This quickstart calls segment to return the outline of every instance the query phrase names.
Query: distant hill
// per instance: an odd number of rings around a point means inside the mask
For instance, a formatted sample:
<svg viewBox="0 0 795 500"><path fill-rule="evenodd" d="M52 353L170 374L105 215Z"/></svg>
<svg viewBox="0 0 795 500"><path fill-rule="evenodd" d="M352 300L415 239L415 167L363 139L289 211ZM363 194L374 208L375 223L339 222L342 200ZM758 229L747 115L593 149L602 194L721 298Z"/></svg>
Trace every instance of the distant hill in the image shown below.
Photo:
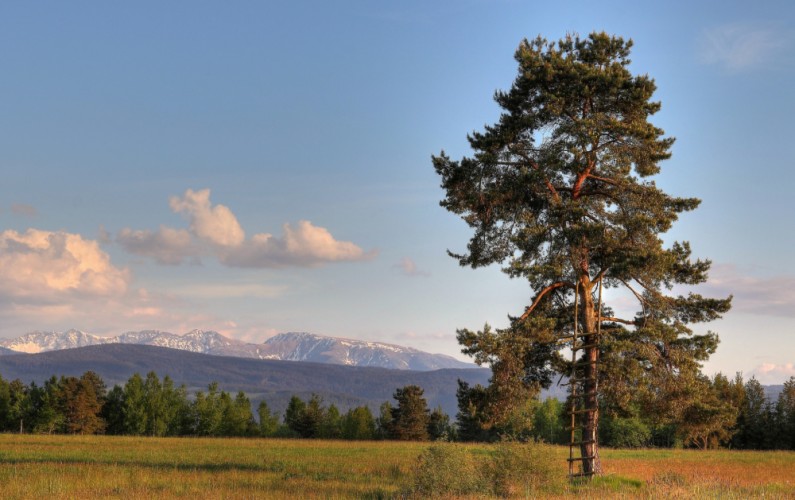
<svg viewBox="0 0 795 500"><path fill-rule="evenodd" d="M444 369L429 371L417 371L337 365L333 364L258 359L208 355L161 347L118 343L98 345L33 354L21 354L10 356L0 356L0 373L6 380L18 378L26 383L33 381L41 383L52 375L78 376L89 370L97 372L109 387L126 382L132 374L154 371L161 377L170 376L177 385L185 384L191 393L206 389L211 382L217 381L221 389L230 392L245 391L255 404L264 398L275 411L283 412L290 397L295 394L306 400L314 393L322 397L327 404L333 403L343 411L351 407L367 404L375 413L384 401L394 402L392 398L395 389L412 384L422 387L431 408L441 405L444 411L454 418L457 411L456 391L458 378L473 384L486 384L490 375L489 369Z"/></svg>
<svg viewBox="0 0 795 500"><path fill-rule="evenodd" d="M8 349L4 347L0 347L0 356L7 355L20 354L16 351L15 351Z"/></svg>
<svg viewBox="0 0 795 500"><path fill-rule="evenodd" d="M440 354L432 354L399 345L323 336L307 333L281 333L260 344L248 343L226 337L217 332L196 330L181 335L155 330L129 332L113 337L100 337L77 330L69 330L65 332L31 332L20 337L1 341L0 347L23 353L39 353L97 345L128 344L158 346L198 353L246 358L317 362L353 366L367 366L411 370L434 370L446 368L476 368L474 364L462 362L452 357Z"/></svg>

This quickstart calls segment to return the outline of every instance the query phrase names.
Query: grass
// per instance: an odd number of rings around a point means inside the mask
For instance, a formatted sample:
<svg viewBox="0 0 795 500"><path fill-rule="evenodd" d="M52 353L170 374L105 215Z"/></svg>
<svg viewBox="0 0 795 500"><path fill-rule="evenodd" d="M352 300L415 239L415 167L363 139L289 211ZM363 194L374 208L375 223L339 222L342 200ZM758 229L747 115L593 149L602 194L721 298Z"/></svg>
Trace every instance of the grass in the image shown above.
<svg viewBox="0 0 795 500"><path fill-rule="evenodd" d="M508 470L514 453L498 446L381 442L307 441L295 440L101 437L0 435L0 499L55 498L388 498L421 495L415 487L417 474L422 474L419 456L431 456L450 467L444 473L456 478L455 463L498 464L497 472ZM684 450L601 450L605 474L588 484L570 484L565 481L567 448L542 446L529 453L519 453L520 469L528 469L543 459L542 475L526 476L512 472L498 476L484 474L481 482L508 481L495 490L489 483L454 493L460 497L484 498L496 491L519 497L659 498L795 498L795 452L694 451ZM433 490L433 496L452 495L455 491ZM460 458L449 462L443 454Z"/></svg>

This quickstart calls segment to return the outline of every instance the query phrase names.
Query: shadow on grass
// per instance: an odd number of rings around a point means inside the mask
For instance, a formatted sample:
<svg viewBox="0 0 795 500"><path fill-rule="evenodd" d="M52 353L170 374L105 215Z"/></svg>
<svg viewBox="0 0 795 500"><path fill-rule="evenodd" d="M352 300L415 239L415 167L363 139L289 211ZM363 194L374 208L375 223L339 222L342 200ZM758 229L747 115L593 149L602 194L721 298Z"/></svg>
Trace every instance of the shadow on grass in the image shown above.
<svg viewBox="0 0 795 500"><path fill-rule="evenodd" d="M76 458L63 457L65 458L6 458L0 459L0 465L24 465L28 464L37 465L70 465L130 467L149 468L157 470L197 471L218 472L240 471L280 473L284 472L311 477L314 473L302 473L299 467L293 467L280 461L259 464L243 463L217 463L161 462L126 460L111 460ZM290 473L290 469L296 469Z"/></svg>

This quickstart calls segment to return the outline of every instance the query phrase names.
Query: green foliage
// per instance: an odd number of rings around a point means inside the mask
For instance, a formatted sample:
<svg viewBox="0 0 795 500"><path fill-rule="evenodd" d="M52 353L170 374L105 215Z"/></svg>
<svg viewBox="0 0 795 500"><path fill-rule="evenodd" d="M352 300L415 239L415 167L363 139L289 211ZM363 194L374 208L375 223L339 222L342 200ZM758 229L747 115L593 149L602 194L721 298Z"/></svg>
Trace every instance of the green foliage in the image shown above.
<svg viewBox="0 0 795 500"><path fill-rule="evenodd" d="M414 385L409 385L395 391L394 398L397 402L397 407L391 411L392 420L390 428L391 434L389 438L406 441L424 441L429 439L428 429L430 418L427 402L423 396L423 389Z"/></svg>
<svg viewBox="0 0 795 500"><path fill-rule="evenodd" d="M739 410L736 444L745 449L771 449L775 447L778 438L773 406L766 396L763 387L755 378L751 378L745 385L745 393L744 404Z"/></svg>
<svg viewBox="0 0 795 500"><path fill-rule="evenodd" d="M341 437L342 433L342 425L341 416L337 407L332 404L323 412L323 416L318 431L318 437L322 439L337 439Z"/></svg>
<svg viewBox="0 0 795 500"><path fill-rule="evenodd" d="M777 448L784 449L795 449L795 377L791 377L785 383L776 403L776 422L778 439L776 445Z"/></svg>
<svg viewBox="0 0 795 500"><path fill-rule="evenodd" d="M193 424L193 432L199 436L213 436L220 435L224 412L224 408L222 400L222 395L218 391L218 384L214 382L208 385L208 391L206 394L200 391L196 393L196 397L191 407L191 412ZM228 393L225 398L228 402L229 397Z"/></svg>
<svg viewBox="0 0 795 500"><path fill-rule="evenodd" d="M456 416L457 433L460 441L476 441L489 442L498 439L497 430L491 425L492 420L489 414L487 395L487 389L479 384L473 387L459 379L457 392L458 412Z"/></svg>
<svg viewBox="0 0 795 500"><path fill-rule="evenodd" d="M225 402L223 409L223 414L220 435L225 436L241 436L255 435L256 429L250 401L246 395L240 390L233 401L227 396L223 398Z"/></svg>
<svg viewBox="0 0 795 500"><path fill-rule="evenodd" d="M525 278L536 294L529 306L504 329L458 330L458 340L477 363L491 365L494 375L484 394L485 404L475 393L466 398L472 408L459 408L467 428L477 423L484 428L501 425L504 415L513 415L520 392L532 390L534 385L549 386L553 373L572 373L572 365L560 356L558 338L573 333L576 299L579 328L590 335L601 331L601 336L582 350L584 360L599 360L599 372L592 363L582 364L577 373L584 382L585 407L596 408L598 398L619 415L639 405L662 426L688 410L708 420L712 410L698 409L685 396L697 394L687 387L698 383L700 364L714 352L718 341L715 333L693 334L691 324L714 320L729 309L731 299L709 299L695 293L674 296L667 293L676 285L695 285L705 282L711 262L692 258L688 242L674 242L666 249L661 235L669 230L680 214L698 207L698 199L673 197L660 190L650 178L660 172L660 163L669 157L674 140L649 121L661 105L651 100L656 87L650 77L629 72L631 41L597 32L585 37L569 36L555 43L539 38L521 43L515 55L519 70L511 89L494 94L502 112L497 123L467 136L474 154L455 162L443 152L432 161L446 195L440 205L461 217L474 230L465 253L450 253L462 266L481 267L498 263L509 276ZM615 318L608 304L601 309L598 298L601 287L620 288L637 299L640 311L632 318ZM598 414L582 413L581 424L588 432L596 432Z"/></svg>
<svg viewBox="0 0 795 500"><path fill-rule="evenodd" d="M375 439L376 435L376 422L369 408L365 406L360 406L349 410L342 418L341 426L342 430L342 438L350 440L364 440ZM391 413L389 418L391 422Z"/></svg>
<svg viewBox="0 0 795 500"><path fill-rule="evenodd" d="M271 412L267 404L263 399L258 406L259 428L260 437L271 437L275 435L279 425L279 419L278 415L271 413Z"/></svg>
<svg viewBox="0 0 795 500"><path fill-rule="evenodd" d="M520 496L529 497L537 496L542 491L549 492L561 489L564 483L564 476L560 473L560 469L554 458L553 448L544 445L533 443L518 443L504 442L497 447L490 461L486 466L489 482L493 489L492 493L502 497L516 497Z"/></svg>
<svg viewBox="0 0 795 500"><path fill-rule="evenodd" d="M410 493L422 498L432 498L471 495L482 493L486 491L481 467L470 452L463 446L447 445L445 446L433 446L424 451L419 457L412 473L413 480Z"/></svg>
<svg viewBox="0 0 795 500"><path fill-rule="evenodd" d="M532 434L535 439L550 444L562 444L568 442L569 436L564 428L563 416L566 410L563 404L557 398L547 397L543 402L538 405L534 413Z"/></svg>
<svg viewBox="0 0 795 500"><path fill-rule="evenodd" d="M455 431L450 421L450 417L442 410L441 405L432 411L429 416L428 427L428 435L430 440L437 441L453 441L455 436Z"/></svg>
<svg viewBox="0 0 795 500"><path fill-rule="evenodd" d="M125 434L136 435L145 435L147 427L147 413L145 405L145 393L143 380L139 373L134 373L124 386L122 402L122 409Z"/></svg>
<svg viewBox="0 0 795 500"><path fill-rule="evenodd" d="M297 396L293 395L289 401L283 419L285 426L295 433L296 435L301 436L304 431L304 415L306 411L306 403Z"/></svg>
<svg viewBox="0 0 795 500"><path fill-rule="evenodd" d="M410 493L422 497L447 497L481 495L492 495L502 497L536 496L540 494L558 491L563 487L563 477L554 457L553 449L545 446L531 443L501 443L492 449L484 456L476 456L471 449L462 446L450 445L430 447L421 454L413 472L413 481Z"/></svg>
<svg viewBox="0 0 795 500"><path fill-rule="evenodd" d="M626 417L614 416L609 416L602 419L600 429L600 443L606 446L621 448L642 448L650 445L652 437L652 430L646 422L637 416Z"/></svg>

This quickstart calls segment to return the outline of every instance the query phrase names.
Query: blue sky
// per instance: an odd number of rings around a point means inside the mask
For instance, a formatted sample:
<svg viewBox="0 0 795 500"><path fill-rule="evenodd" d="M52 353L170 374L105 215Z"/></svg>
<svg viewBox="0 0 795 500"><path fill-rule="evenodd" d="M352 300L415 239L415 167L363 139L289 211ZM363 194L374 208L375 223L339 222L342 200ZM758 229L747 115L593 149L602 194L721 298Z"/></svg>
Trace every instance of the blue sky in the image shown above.
<svg viewBox="0 0 795 500"><path fill-rule="evenodd" d="M756 375L763 383L779 383L795 373L795 273L789 265L795 241L793 198L795 154L792 144L795 110L795 8L789 3L691 2L534 2L476 0L425 2L342 1L338 2L22 2L0 4L0 325L0 337L14 337L30 331L76 328L102 335L153 328L181 333L196 327L259 343L277 332L299 331L397 343L459 356L455 328L506 325L506 315L521 311L534 292L495 269L460 269L444 250L464 250L470 232L462 222L437 205L442 196L429 157L443 149L455 159L468 153L466 134L496 120L499 112L491 97L495 90L509 88L517 70L512 54L522 39L604 31L634 40L631 70L655 77L663 107L653 121L678 139L656 182L670 194L703 198L702 208L683 217L665 240L690 240L696 255L714 260L712 277L701 293L735 296L735 310L708 327L721 335L722 344L705 371Z"/></svg>

